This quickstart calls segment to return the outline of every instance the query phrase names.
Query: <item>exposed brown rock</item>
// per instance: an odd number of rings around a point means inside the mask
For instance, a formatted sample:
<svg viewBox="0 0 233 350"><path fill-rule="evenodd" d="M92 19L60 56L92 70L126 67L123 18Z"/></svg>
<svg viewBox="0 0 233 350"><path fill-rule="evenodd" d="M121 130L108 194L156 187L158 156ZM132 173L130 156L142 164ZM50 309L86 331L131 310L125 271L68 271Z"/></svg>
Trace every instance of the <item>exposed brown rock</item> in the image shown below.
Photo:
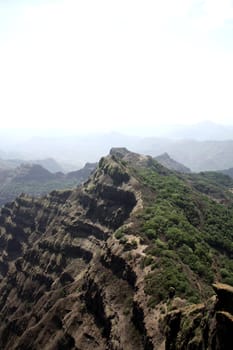
<svg viewBox="0 0 233 350"><path fill-rule="evenodd" d="M179 350L189 349L200 350L204 349L219 350L229 350L233 348L232 331L233 333L233 317L232 313L233 297L233 288L227 285L221 284L214 284L213 287L217 295L216 297L211 299L205 304L187 306L181 309L168 313L165 319L166 350L181 349Z"/></svg>
<svg viewBox="0 0 233 350"><path fill-rule="evenodd" d="M144 321L143 317L137 318L133 305L136 294L142 292L142 287L137 286L140 258L137 258L136 247L130 246L130 251L133 258L132 262L127 262L128 251L114 237L113 232L130 218L132 212L140 203L140 194L135 189L135 178L133 183L124 168L110 155L97 170L90 180L80 189L58 192L54 191L42 199L33 199L26 195L22 195L14 202L4 207L1 213L0 251L2 255L0 266L0 308L1 312L0 337L0 349L7 349L104 349L118 349L131 350L152 349L152 342L146 334L146 326L141 327Z"/></svg>
<svg viewBox="0 0 233 350"><path fill-rule="evenodd" d="M123 149L114 149L108 157L102 158L95 172L83 186L74 190L54 191L40 199L22 195L1 210L0 225L0 349L7 350L53 350L57 349L86 350L140 350L201 349L221 349L221 343L228 349L232 327L232 289L222 285L214 285L217 297L204 304L187 306L184 300L175 297L175 288L171 287L167 291L168 299L152 307L149 302L151 297L145 292L145 279L152 270L152 266L143 265L148 246L146 240L137 235L138 215L144 204L142 186L137 177L132 175L125 165L126 161L138 167L152 164L161 176L167 176L169 171L153 161L151 157L141 156ZM147 188L146 195L150 198L155 197L155 192ZM116 236L123 228L126 229L123 239ZM177 310L166 313L171 306ZM157 259L153 255L152 262Z"/></svg>

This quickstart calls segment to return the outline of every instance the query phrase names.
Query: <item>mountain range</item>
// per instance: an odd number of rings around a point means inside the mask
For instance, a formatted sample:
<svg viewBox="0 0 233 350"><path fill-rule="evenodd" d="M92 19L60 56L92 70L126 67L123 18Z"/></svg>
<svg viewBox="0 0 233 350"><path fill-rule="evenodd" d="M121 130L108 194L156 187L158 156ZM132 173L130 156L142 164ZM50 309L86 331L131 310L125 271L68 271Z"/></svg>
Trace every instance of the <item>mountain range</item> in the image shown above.
<svg viewBox="0 0 233 350"><path fill-rule="evenodd" d="M162 153L166 152L175 160L183 164L190 169L195 172L206 171L213 171L231 168L233 164L233 160L232 156L233 152L233 140L225 141L207 141L185 140L167 140L155 139L146 139L137 146L137 149L141 148L140 149L143 154L149 154L153 156L157 156Z"/></svg>
<svg viewBox="0 0 233 350"><path fill-rule="evenodd" d="M19 166L15 167L18 161L13 163L14 166L10 168L4 168L8 165L8 161L4 162L4 167L0 171L0 205L2 205L13 200L22 193L28 194L32 196L40 196L48 193L53 190L66 189L72 188L87 180L90 175L97 167L97 163L86 163L84 167L81 169L65 174L61 172L51 172L47 168L49 168L55 170L58 164L52 159L40 161L40 163L48 166L46 168L37 163L23 163L19 160ZM155 158L159 163L171 170L186 173L190 172L190 170L172 159L169 155L165 153Z"/></svg>
<svg viewBox="0 0 233 350"><path fill-rule="evenodd" d="M170 157L168 153L163 153L163 154L156 157L154 159L165 167L171 170L172 170L183 173L190 173L191 171L190 169L186 167L182 164L176 161Z"/></svg>
<svg viewBox="0 0 233 350"><path fill-rule="evenodd" d="M53 158L59 163L50 167L44 163L36 162L53 172L62 171L61 166L67 172L71 171L80 167L87 162L97 162L101 156L107 154L111 147L120 147L124 145L135 152L151 155L155 157L163 153L167 153L175 160L195 172L204 171L213 171L231 168L233 164L232 154L233 150L233 127L206 122L188 126L168 126L165 128L157 127L151 127L150 136L143 136L143 131L138 135L132 135L122 134L118 132L110 132L95 134L79 135L74 132L70 135L59 133L55 134L47 132L46 135L41 134L19 137L14 132L15 140L10 143L4 142L4 137L0 144L1 151L0 154L2 159L7 160L20 159L31 162L31 159L40 159Z"/></svg>
<svg viewBox="0 0 233 350"><path fill-rule="evenodd" d="M62 172L64 171L62 167L57 161L52 158L49 158L37 160L28 160L28 161L21 159L16 159L18 158L14 159L0 159L0 169L6 169L4 170L14 169L20 166L21 165L30 164L28 165L35 164L40 165L46 169L50 172L54 173L58 172Z"/></svg>
<svg viewBox="0 0 233 350"><path fill-rule="evenodd" d="M224 169L220 171L220 172L229 176L232 178L233 178L233 168L228 168L230 169Z"/></svg>
<svg viewBox="0 0 233 350"><path fill-rule="evenodd" d="M108 156L101 158L96 169L84 184L72 190L54 191L41 198L34 198L24 194L2 208L0 214L0 349L45 349L90 350L94 349L139 350L232 349L233 309L233 244L233 181L229 176L219 173L179 173L166 168L151 157L131 152L124 148L113 148Z"/></svg>
<svg viewBox="0 0 233 350"><path fill-rule="evenodd" d="M81 169L65 174L61 172L53 173L38 164L25 163L13 169L0 169L0 206L8 202L13 200L22 193L28 194L37 197L48 193L53 190L65 189L69 189L74 187L87 180L91 173L96 167L96 163L88 163Z"/></svg>

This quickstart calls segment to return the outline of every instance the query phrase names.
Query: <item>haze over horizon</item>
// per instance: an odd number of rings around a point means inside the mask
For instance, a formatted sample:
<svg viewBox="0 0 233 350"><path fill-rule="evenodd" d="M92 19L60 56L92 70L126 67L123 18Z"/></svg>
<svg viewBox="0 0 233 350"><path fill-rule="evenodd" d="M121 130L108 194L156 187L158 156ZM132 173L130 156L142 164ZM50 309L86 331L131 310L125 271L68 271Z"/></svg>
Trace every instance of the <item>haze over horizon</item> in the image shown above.
<svg viewBox="0 0 233 350"><path fill-rule="evenodd" d="M118 131L110 132L90 132L86 133L73 129L44 129L40 128L28 129L0 129L0 165L2 160L14 160L1 164L12 165L16 165L24 160L34 162L48 158L52 158L59 162L65 171L70 171L74 169L79 168L87 162L97 162L104 155L108 154L111 148L116 147L125 147L135 152L153 156L158 156L166 152L176 161L181 163L194 171L215 170L220 170L233 168L232 151L233 153L233 126L226 126L209 122L204 122L191 125L179 125L156 128L150 128L146 125L135 134L136 128L127 135L128 129L122 133Z"/></svg>
<svg viewBox="0 0 233 350"><path fill-rule="evenodd" d="M1 127L79 130L81 132L113 131L142 130L143 126L151 129L161 123L166 126L172 124L193 124L206 120L227 125L233 123L232 86L233 76L233 5L231 0L180 0L176 1L168 0L161 2L128 0L115 2L103 0L97 2L93 1L56 0L42 1L15 0L0 2L0 86L1 102L0 107Z"/></svg>
<svg viewBox="0 0 233 350"><path fill-rule="evenodd" d="M174 124L164 123L137 125L133 125L130 127L126 127L119 125L115 128L107 127L100 129L81 129L73 127L64 126L46 127L46 125L42 125L41 127L24 126L16 127L5 126L0 128L0 148L1 150L1 145L6 143L15 146L18 142L36 139L43 141L45 139L60 139L64 141L65 138L85 138L98 137L102 135L107 137L112 136L117 138L122 137L142 139L145 138L164 138L177 139L212 140L220 140L233 139L233 123L223 124L213 122L211 121L205 120L197 123L192 123Z"/></svg>

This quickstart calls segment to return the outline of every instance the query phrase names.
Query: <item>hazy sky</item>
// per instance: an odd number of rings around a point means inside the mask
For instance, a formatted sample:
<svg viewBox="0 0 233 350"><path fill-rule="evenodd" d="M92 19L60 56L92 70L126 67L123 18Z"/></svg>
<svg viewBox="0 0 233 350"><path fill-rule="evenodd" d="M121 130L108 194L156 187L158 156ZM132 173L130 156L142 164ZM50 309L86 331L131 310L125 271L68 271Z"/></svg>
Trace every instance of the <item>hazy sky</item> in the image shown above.
<svg viewBox="0 0 233 350"><path fill-rule="evenodd" d="M0 107L1 127L9 126L64 127L86 129L125 129L132 125L166 123L190 123L206 120L233 124L233 1L227 0L105 0L43 0L0 0Z"/></svg>

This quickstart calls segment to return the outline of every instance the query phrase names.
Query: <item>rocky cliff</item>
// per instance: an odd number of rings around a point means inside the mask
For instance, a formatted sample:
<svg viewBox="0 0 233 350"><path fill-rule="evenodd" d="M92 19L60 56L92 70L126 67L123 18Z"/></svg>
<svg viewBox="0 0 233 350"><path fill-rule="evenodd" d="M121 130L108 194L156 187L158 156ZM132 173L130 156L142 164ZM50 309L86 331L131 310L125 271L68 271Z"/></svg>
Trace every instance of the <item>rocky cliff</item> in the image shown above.
<svg viewBox="0 0 233 350"><path fill-rule="evenodd" d="M14 202L4 207L1 214L1 234L0 238L1 260L0 307L1 311L0 348L5 349L91 349L95 348L104 349L108 347L129 349L142 348L145 342L149 342L145 329L141 329L143 320L139 320L140 308L134 297L137 289L137 255L141 255L135 248L130 260L125 258L131 252L131 237L127 238L129 246L126 251L113 235L114 231L128 220L130 226L130 214L141 206L140 193L136 193L137 183L110 158L103 160L92 179L81 189L72 191L54 192L41 200L22 195ZM133 309L135 314L133 321L132 316Z"/></svg>
<svg viewBox="0 0 233 350"><path fill-rule="evenodd" d="M200 349L231 350L233 346L232 331L233 333L233 287L223 284L214 284L214 288L216 295L203 304L187 306L168 313L165 319L166 350L178 349L182 350L189 349Z"/></svg>
<svg viewBox="0 0 233 350"><path fill-rule="evenodd" d="M212 292L210 285L213 277L202 270L201 260L221 280L220 266L223 269L222 259L231 253L219 238L218 247L209 246L200 233L208 228L204 225L204 204L210 213L212 209L219 220L215 202L200 195L196 192L191 192L199 205L199 210L189 207L190 202L180 203L178 193L189 195L190 183L170 172L151 158L132 153L124 149L112 149L109 156L101 159L95 172L83 186L74 190L54 191L45 197L38 199L23 195L1 209L0 226L0 348L12 350L55 349L89 349L140 350L165 349L165 335L167 336L166 349L179 349L177 339L173 334L172 320L176 315L164 317L169 309L170 299L174 297L174 292L180 298L181 304L206 299ZM168 205L169 214L163 215L161 210ZM230 274L230 267L225 263L225 274ZM176 334L182 331L174 320ZM192 258L191 263L187 258L187 250ZM185 227L190 236L186 235L181 225ZM164 193L165 183L170 192ZM164 329L164 321L168 326Z"/></svg>

